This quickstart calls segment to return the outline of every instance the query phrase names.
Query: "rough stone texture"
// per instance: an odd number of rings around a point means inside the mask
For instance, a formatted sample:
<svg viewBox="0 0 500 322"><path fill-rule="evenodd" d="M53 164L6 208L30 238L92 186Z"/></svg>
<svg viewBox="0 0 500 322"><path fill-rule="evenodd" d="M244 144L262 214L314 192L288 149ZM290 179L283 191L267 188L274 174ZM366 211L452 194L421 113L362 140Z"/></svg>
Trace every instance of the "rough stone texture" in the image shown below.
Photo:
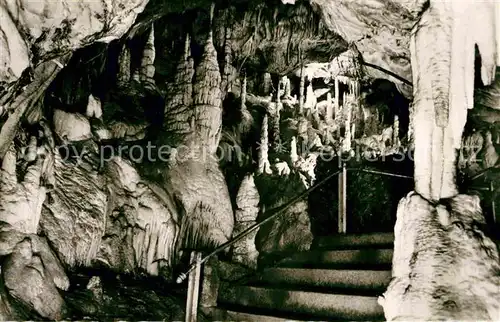
<svg viewBox="0 0 500 322"><path fill-rule="evenodd" d="M105 1L95 1L81 2L67 1L56 2L48 1L15 1L3 2L0 6L0 43L4 49L0 59L0 81L9 83L18 79L23 71L32 63L33 57L37 62L46 60L97 41L108 42L121 36L131 27L138 13L142 12L148 1L142 0L109 2Z"/></svg>
<svg viewBox="0 0 500 322"><path fill-rule="evenodd" d="M0 105L5 104L5 109L12 111L7 120L2 126L0 132L0 157L3 157L15 136L17 127L23 115L32 108L44 93L50 84L55 78L61 67L53 61L50 61L39 65L34 69L32 82L23 89L25 90L15 97L12 97L14 92L13 90L2 97L0 92ZM59 58L62 63L69 61L70 55L67 55Z"/></svg>
<svg viewBox="0 0 500 322"><path fill-rule="evenodd" d="M256 247L255 243L255 239L259 229L257 229L251 233L244 238L233 245L233 255L232 260L235 262L240 263L248 267L253 268L257 268L257 262L259 254ZM242 233L242 232L256 223L255 221L245 221L241 222L236 222L233 233L234 237Z"/></svg>
<svg viewBox="0 0 500 322"><path fill-rule="evenodd" d="M279 252L289 252L300 251L309 249L313 238L308 211L308 201L300 200L291 205L273 220L265 224L260 227L256 237L256 245L259 252L264 257L266 253ZM281 177L264 175L256 178L256 182L261 196L261 204L265 205L265 209L260 220L262 220L273 213L268 211L283 206L290 200L307 188L301 181L300 175L297 172L292 175Z"/></svg>
<svg viewBox="0 0 500 322"><path fill-rule="evenodd" d="M162 271L168 279L170 275L170 269L174 262L174 248L179 229L177 214L167 209L154 193L142 182L138 173L131 165L122 159L116 157L108 164L107 171L109 196L106 217L105 235L98 251L97 260L106 264L116 271L131 272L141 269L151 275L157 275Z"/></svg>
<svg viewBox="0 0 500 322"><path fill-rule="evenodd" d="M86 288L91 291L94 297L98 300L102 300L103 298L103 289L101 279L99 276L92 276L89 281Z"/></svg>
<svg viewBox="0 0 500 322"><path fill-rule="evenodd" d="M443 319L464 320L498 320L500 316L500 259L496 245L484 233L485 221L479 203L479 198L475 196L458 195L450 199L443 200L435 207L419 195L413 192L399 202L395 230L395 242L392 273L393 279L383 297L379 298L379 302L384 308L386 320L439 320Z"/></svg>
<svg viewBox="0 0 500 322"><path fill-rule="evenodd" d="M189 56L189 50L187 45L184 57L179 66L174 84L169 89L173 94L171 100L166 104L165 113L166 127L179 141L169 169L162 169L165 173L164 189L172 192L173 197L180 202L182 215L180 224L181 228L178 247L194 248L199 247L210 247L224 243L229 239L232 233L234 222L232 207L226 182L214 154L220 141L222 121L221 92L221 77L217 60L217 54L213 45L211 31L203 50L201 61L194 72L193 67L193 60ZM189 44L189 37L185 42Z"/></svg>
<svg viewBox="0 0 500 322"><path fill-rule="evenodd" d="M54 129L55 133L62 139L69 141L78 141L88 139L92 136L89 120L81 114L75 113L69 113L55 108L53 117Z"/></svg>
<svg viewBox="0 0 500 322"><path fill-rule="evenodd" d="M29 308L33 309L44 318L53 319L61 319L64 307L64 302L57 289L67 290L69 286L69 281L66 276L62 267L44 240L35 235L26 238L16 246L13 253L6 258L2 266L2 273L6 288L9 295Z"/></svg>
<svg viewBox="0 0 500 322"><path fill-rule="evenodd" d="M40 180L44 169L48 159L45 160L41 157L37 158L34 164L28 168L26 173L22 182L17 182L16 171L16 153L12 146L7 152L3 160L2 167L0 174L0 219L3 223L2 234L12 231L23 234L36 234L40 217L42 205L46 196L46 188L40 185Z"/></svg>
<svg viewBox="0 0 500 322"><path fill-rule="evenodd" d="M480 51L482 62L481 77L484 84L488 85L494 80L496 64L495 58L496 54L494 23L495 2L483 2L479 4L466 2L440 3L432 4L423 15L412 39L411 47L415 104L414 124L415 136L415 158L419 161L415 163L416 190L427 198L434 200L454 196L457 192L455 177L456 158L467 117L467 110L473 107L474 73L473 57L476 43Z"/></svg>
<svg viewBox="0 0 500 322"><path fill-rule="evenodd" d="M234 224L234 220L232 207L226 182L217 162L211 155L203 159L193 158L172 167L168 174L168 189L182 204L184 215L181 220L181 231L179 239L186 246L192 247L205 245L208 246L219 245L227 241L231 236Z"/></svg>
<svg viewBox="0 0 500 322"><path fill-rule="evenodd" d="M372 1L342 2L338 3L325 0L311 0L311 4L320 10L323 20L330 30L335 31L347 41L354 44L358 50L362 53L364 61L386 69L410 81L411 77L410 55L409 48L410 31L414 23L414 16L411 11L419 11L415 8L420 7L419 1L410 2L406 1L388 1L378 0ZM404 84L399 80L387 74L367 66L366 73L375 78L386 78L396 83L407 96L411 96L411 88Z"/></svg>
<svg viewBox="0 0 500 322"><path fill-rule="evenodd" d="M107 192L103 189L106 181L95 171L90 171L85 168L83 160L78 160L77 164L63 160L57 153L55 165L56 183L55 188L51 193L51 201L45 203L42 212L42 218L40 224L42 229L63 262L70 267L81 266L90 266L92 261L96 256L102 238L105 230L107 202Z"/></svg>
<svg viewBox="0 0 500 322"><path fill-rule="evenodd" d="M308 207L307 202L299 201L284 212L279 219L273 222L272 227L264 240L259 240L260 247L258 248L259 252L266 253L278 252L299 251L308 250L312 242L313 238L310 226L310 219L308 213Z"/></svg>

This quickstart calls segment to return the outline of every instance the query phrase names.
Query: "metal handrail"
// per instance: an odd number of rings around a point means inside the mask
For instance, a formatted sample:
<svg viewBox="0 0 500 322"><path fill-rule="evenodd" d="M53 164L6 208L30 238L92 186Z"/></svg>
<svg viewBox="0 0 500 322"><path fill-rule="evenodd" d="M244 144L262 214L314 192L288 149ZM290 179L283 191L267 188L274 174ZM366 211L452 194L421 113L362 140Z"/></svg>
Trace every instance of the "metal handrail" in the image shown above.
<svg viewBox="0 0 500 322"><path fill-rule="evenodd" d="M303 198L317 188L325 183L333 177L339 174L343 170L339 170L331 174L326 177L319 182L295 197L285 204L269 211L269 212L273 214L261 221L251 226L235 237L218 247L213 251L204 257L198 262L192 263L189 268L185 273L181 273L178 277L176 281L178 284L183 282L188 276L190 272L191 272L195 269L197 265L200 265L207 261L208 259L222 251L248 235L255 230L264 224L272 220L282 213L292 205Z"/></svg>
<svg viewBox="0 0 500 322"><path fill-rule="evenodd" d="M261 221L251 226L232 239L223 244L197 262L191 264L186 272L179 275L176 281L178 284L183 282L196 267L196 266L204 263L209 259L248 235L255 230L280 215L284 211L317 188L322 185L335 176L342 172L342 169L341 169L329 175L311 187L295 197L285 204L269 211L269 212L273 214ZM412 178L414 177L379 171L371 170L364 168L347 168L348 171L357 171L403 178Z"/></svg>
<svg viewBox="0 0 500 322"><path fill-rule="evenodd" d="M396 177L408 179L413 179L413 176L409 176L403 175L380 171L367 169L365 168L349 168L346 170L356 170L367 173L383 175L394 177Z"/></svg>

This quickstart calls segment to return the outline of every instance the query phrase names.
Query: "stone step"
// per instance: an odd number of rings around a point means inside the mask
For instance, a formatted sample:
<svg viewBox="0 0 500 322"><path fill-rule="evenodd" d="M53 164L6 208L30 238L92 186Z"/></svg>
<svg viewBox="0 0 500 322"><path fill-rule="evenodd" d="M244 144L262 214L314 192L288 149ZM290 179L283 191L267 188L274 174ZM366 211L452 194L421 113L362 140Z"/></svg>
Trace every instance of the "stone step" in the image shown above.
<svg viewBox="0 0 500 322"><path fill-rule="evenodd" d="M361 268L371 270L385 270L390 269L392 262L393 249L358 249L356 250L312 250L298 253L292 256L276 262L273 266L282 267L317 268Z"/></svg>
<svg viewBox="0 0 500 322"><path fill-rule="evenodd" d="M299 320L284 318L276 317L276 316L256 314L244 312L234 311L229 309L219 308L215 308L211 310L210 321L219 321L223 322L232 321L258 322L289 322L302 321L304 320ZM240 308L246 310L249 308Z"/></svg>
<svg viewBox="0 0 500 322"><path fill-rule="evenodd" d="M381 291L385 290L391 279L391 270L356 270L334 269L316 269L294 268L271 268L263 271L258 280L261 283L272 285L288 285L299 286L303 290L308 287L340 289L348 289Z"/></svg>
<svg viewBox="0 0 500 322"><path fill-rule="evenodd" d="M376 248L393 248L394 237L394 233L372 233L368 234L357 234L337 235L320 237L316 237L311 248L314 249L330 250L349 249Z"/></svg>
<svg viewBox="0 0 500 322"><path fill-rule="evenodd" d="M314 319L343 320L364 320L383 319L383 308L378 305L376 296L345 295L302 291L252 286L232 286L219 293L219 302L223 304L236 305L260 309L265 309L272 310L277 312L295 314L306 314Z"/></svg>

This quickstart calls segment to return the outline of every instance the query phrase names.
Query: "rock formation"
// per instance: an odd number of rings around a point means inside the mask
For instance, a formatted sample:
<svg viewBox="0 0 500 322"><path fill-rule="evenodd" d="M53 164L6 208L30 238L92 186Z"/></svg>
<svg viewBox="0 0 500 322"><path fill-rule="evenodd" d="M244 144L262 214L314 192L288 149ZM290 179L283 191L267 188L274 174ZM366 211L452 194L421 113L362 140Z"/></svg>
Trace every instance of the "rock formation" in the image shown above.
<svg viewBox="0 0 500 322"><path fill-rule="evenodd" d="M180 4L143 0L106 2L98 0L90 3L37 1L4 2L0 4L0 207L0 255L2 259L0 279L0 319L69 319L164 318L179 319L176 314L168 315L167 297L148 288L153 284L169 290L175 272L186 269L186 251L211 251L288 203L295 196L316 183L322 174L317 165L347 157L352 164L365 165L352 156L373 160L415 152L415 190L400 201L397 214L392 281L380 302L388 320L437 319L499 319L499 253L486 233L487 221L476 197L460 193L461 183L479 176L494 180L499 163L499 83L495 70L498 58L494 25L496 4L489 2L459 2L379 0L344 2L317 0L284 4L258 1L238 11L240 4L185 1ZM254 271L259 261L274 254L292 253L310 248L314 235L311 200L301 199L286 209L282 214L227 250L230 256L221 256ZM217 275L228 265L213 258L206 270L208 288L217 289ZM142 302L138 305L122 304L125 292ZM216 304L216 291L204 299L209 307ZM155 282L123 287L128 280ZM149 310L150 303L163 307ZM490 191L492 201L499 192Z"/></svg>

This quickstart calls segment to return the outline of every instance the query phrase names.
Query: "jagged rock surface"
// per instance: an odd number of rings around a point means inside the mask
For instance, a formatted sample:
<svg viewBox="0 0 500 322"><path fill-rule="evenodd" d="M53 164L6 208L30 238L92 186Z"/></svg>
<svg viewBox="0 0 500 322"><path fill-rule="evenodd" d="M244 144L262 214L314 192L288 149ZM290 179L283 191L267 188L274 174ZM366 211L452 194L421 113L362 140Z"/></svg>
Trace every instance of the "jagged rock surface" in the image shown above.
<svg viewBox="0 0 500 322"><path fill-rule="evenodd" d="M133 24L137 15L143 10L148 1L143 0L135 1L120 1L111 3L104 1L95 1L82 4L70 1L57 2L47 1L37 1L5 2L0 5L1 20L0 27L0 42L4 50L0 59L0 81L10 83L17 80L28 66L53 58L97 41L109 42L122 36Z"/></svg>
<svg viewBox="0 0 500 322"><path fill-rule="evenodd" d="M397 320L437 320L444 319L465 320L478 319L483 320L498 320L500 315L500 259L496 245L485 233L482 228L486 224L477 196L458 195L442 202L436 206L431 204L418 194L410 193L407 197L402 199L398 207L392 273L393 279L383 297L379 298L379 302L384 308L385 316L388 321Z"/></svg>

